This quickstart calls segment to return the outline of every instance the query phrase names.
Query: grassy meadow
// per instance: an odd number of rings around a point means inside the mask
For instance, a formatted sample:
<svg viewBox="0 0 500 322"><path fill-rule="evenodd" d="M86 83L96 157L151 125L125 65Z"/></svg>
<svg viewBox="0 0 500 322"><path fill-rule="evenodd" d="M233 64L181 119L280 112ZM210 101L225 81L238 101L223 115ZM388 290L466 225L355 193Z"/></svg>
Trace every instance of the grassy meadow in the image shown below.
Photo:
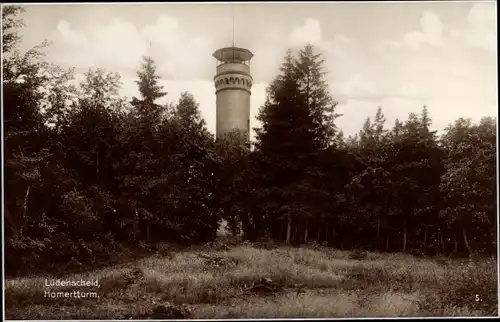
<svg viewBox="0 0 500 322"><path fill-rule="evenodd" d="M408 255L341 251L314 245L300 248L284 247L258 247L248 244L231 247L208 247L179 251L164 250L155 255L134 262L66 276L64 280L99 280L100 287L95 290L100 298L76 299L48 298L44 296L46 276L28 277L7 279L5 285L6 319L77 319L194 318L377 317L448 316L486 316L497 315L497 264L493 259L482 259L475 262L430 258L418 258ZM74 287L63 287L56 291L74 291Z"/></svg>

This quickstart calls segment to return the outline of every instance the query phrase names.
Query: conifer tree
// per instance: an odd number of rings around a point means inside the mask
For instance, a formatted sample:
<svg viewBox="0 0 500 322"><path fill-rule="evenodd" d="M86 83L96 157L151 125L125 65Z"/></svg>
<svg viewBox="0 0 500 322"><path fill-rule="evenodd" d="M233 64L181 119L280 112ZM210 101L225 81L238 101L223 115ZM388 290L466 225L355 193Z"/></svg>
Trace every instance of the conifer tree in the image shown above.
<svg viewBox="0 0 500 322"><path fill-rule="evenodd" d="M161 194L161 187L165 186L167 179L164 170L160 165L164 158L163 148L166 143L165 138L158 135L159 128L161 124L164 107L156 101L167 94L158 82L160 78L156 73L155 61L150 57L143 57L143 61L137 73L137 80L135 81L138 86L140 97L133 97L131 101L132 110L123 121L120 141L123 152L127 151L128 157L118 160L116 167L121 170L120 181L122 193L120 197L133 210L129 215L137 220L144 240L149 243L155 233L151 231L153 226L160 227L165 222L163 204L156 202Z"/></svg>
<svg viewBox="0 0 500 322"><path fill-rule="evenodd" d="M307 229L310 218L320 214L321 209L316 207L319 200L325 196L325 191L317 189L318 177L318 172L314 157L320 147L321 140L313 111L308 102L308 91L301 90L301 75L295 64L291 51L288 51L280 70L280 74L269 87L267 100L260 110L258 118L262 123L262 129L257 131L257 154L259 171L261 175L258 189L258 204L262 205L260 212L265 214L264 223L276 238L283 238L286 218L286 242L290 243L293 237L294 242L301 243L307 236ZM276 227L276 222L281 223Z"/></svg>
<svg viewBox="0 0 500 322"><path fill-rule="evenodd" d="M328 86L324 78L326 74L325 70L323 57L313 45L309 44L299 51L298 56L294 61L294 65L297 74L300 90L303 95L314 121L315 127L316 140L320 147L324 148L334 143L334 140L337 130L335 123L335 119L341 115L336 113L336 107L338 103L334 100L329 91Z"/></svg>
<svg viewBox="0 0 500 322"><path fill-rule="evenodd" d="M153 120L157 119L160 115L162 106L157 104L157 100L167 95L167 92L163 92L163 86L158 83L160 78L156 73L156 66L154 60L148 56L144 56L142 64L136 74L138 79L135 81L138 86L140 97L141 98L133 97L131 103L134 106L141 117L149 118Z"/></svg>

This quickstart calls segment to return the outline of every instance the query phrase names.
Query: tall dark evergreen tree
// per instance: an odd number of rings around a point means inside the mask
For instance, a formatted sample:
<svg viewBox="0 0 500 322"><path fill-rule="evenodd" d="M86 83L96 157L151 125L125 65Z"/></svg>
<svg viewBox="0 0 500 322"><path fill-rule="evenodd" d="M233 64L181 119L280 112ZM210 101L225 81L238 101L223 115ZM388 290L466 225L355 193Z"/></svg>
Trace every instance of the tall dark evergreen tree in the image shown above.
<svg viewBox="0 0 500 322"><path fill-rule="evenodd" d="M298 56L294 62L299 84L300 90L303 95L314 121L315 126L314 131L316 135L319 146L323 148L333 144L337 130L335 123L335 119L341 115L336 112L336 107L338 103L332 97L328 89L328 85L324 78L326 74L322 56L314 46L309 44L299 51Z"/></svg>
<svg viewBox="0 0 500 322"><path fill-rule="evenodd" d="M267 100L260 111L258 118L263 123L262 130L257 130L258 148L257 154L259 171L261 174L258 190L259 203L262 207L259 212L265 214L264 222L273 235L279 238L284 232L284 223L286 218L286 235L285 240L290 243L293 235L294 241L299 243L307 237L308 222L312 216L318 215L321 210L317 208L318 200L325 197L325 191L317 189L318 177L318 169L314 159L320 147L321 137L315 122L315 116L308 101L310 92L301 89L302 74L296 67L294 58L289 50L281 69L281 73L269 87Z"/></svg>
<svg viewBox="0 0 500 322"><path fill-rule="evenodd" d="M163 86L158 84L159 77L156 73L156 67L152 57L143 57L143 61L137 73L137 82L140 98L133 97L131 102L132 110L123 120L120 142L122 154L128 154L127 158L119 159L116 165L120 172L120 184L122 192L120 196L121 204L126 204L125 208L129 209L128 216L134 219L130 222L140 229L140 234L148 244L152 238L152 227L159 227L165 222L163 204L158 205L157 201L161 193L161 189L166 183L166 176L160 164L163 156L162 149L165 138L157 135L162 121L162 113L165 107L157 103L158 99L164 97L167 93L163 91Z"/></svg>

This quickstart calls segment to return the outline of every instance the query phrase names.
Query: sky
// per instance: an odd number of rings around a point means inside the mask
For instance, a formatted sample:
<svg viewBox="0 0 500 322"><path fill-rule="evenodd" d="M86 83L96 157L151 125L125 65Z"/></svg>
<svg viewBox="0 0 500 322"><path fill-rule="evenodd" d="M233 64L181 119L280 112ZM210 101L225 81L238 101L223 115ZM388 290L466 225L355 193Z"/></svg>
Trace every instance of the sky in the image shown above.
<svg viewBox="0 0 500 322"><path fill-rule="evenodd" d="M162 102L177 102L182 91L189 91L200 104L200 109L210 131L215 133L215 90L213 82L216 62L212 55L217 48L231 46L233 39L236 46L247 48L255 55L251 62L251 73L254 80L251 99L251 127L259 126L255 118L266 97L266 88L276 75L287 48L298 49L310 42L323 54L330 92L339 103L337 111L343 115L336 122L346 135L358 133L367 117L373 117L378 107L382 107L387 120L387 127L391 127L396 119L405 120L410 112L420 113L423 105L427 105L436 130L441 130L461 116L477 121L483 116L496 116L498 112L496 1L448 2L373 3L337 3L230 3L83 4L26 5L23 48L27 49L47 39L52 42L46 59L63 67L75 67L78 80L89 67L101 67L122 75L121 94L130 98L139 94L134 80L143 55L150 55L156 62L161 82L168 94Z"/></svg>

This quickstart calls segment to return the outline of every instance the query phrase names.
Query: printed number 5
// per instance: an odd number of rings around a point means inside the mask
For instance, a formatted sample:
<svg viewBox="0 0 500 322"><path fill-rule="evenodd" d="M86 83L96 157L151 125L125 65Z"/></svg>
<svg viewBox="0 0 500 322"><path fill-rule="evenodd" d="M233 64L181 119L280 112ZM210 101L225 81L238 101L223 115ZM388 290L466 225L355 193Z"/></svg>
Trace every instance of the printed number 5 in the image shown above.
<svg viewBox="0 0 500 322"><path fill-rule="evenodd" d="M478 294L476 294L475 297L475 301L477 302L481 300Z"/></svg>

